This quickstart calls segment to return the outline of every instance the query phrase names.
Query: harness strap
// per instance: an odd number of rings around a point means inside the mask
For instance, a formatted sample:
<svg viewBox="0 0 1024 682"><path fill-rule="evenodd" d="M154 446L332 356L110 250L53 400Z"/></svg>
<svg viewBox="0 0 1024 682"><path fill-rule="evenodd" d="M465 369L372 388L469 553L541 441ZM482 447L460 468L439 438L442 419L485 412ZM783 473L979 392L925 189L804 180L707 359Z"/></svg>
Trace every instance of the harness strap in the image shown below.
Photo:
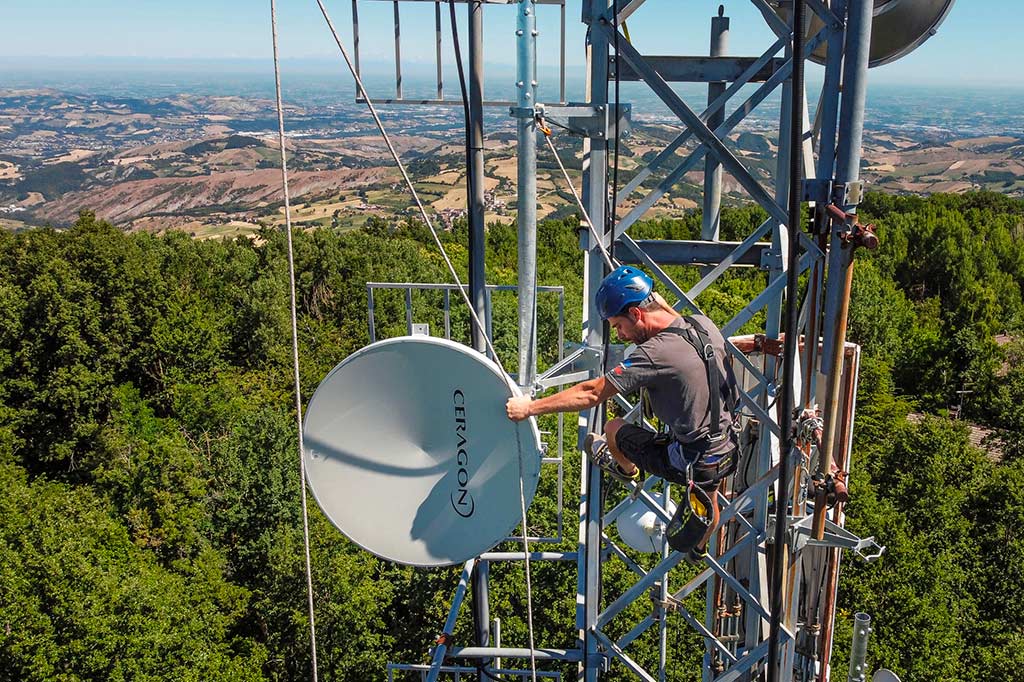
<svg viewBox="0 0 1024 682"><path fill-rule="evenodd" d="M715 358L715 352L708 333L692 316L688 316L684 319L692 325L693 329L700 341L701 349L697 352L704 360L707 372L709 387L709 407L710 411L709 428L709 437L712 443L721 439L722 431L720 427L721 402L721 378Z"/></svg>
<svg viewBox="0 0 1024 682"><path fill-rule="evenodd" d="M721 374L715 359L715 350L707 331L692 315L681 318L688 323L689 327L681 329L677 327L668 327L663 330L677 335L683 338L693 347L699 358L704 362L707 376L709 392L709 432L707 437L712 444L721 441L724 433L720 425L722 384ZM728 410L732 411L731 404Z"/></svg>

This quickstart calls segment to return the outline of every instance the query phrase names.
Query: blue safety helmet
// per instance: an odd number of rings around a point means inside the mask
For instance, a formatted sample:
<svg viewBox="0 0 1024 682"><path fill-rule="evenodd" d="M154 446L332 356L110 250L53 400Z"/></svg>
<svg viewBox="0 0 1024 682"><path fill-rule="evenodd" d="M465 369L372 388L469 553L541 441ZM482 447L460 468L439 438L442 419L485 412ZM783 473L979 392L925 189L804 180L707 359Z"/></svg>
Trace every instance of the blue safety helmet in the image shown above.
<svg viewBox="0 0 1024 682"><path fill-rule="evenodd" d="M605 277L596 293L596 304L599 315L605 320L622 313L630 306L637 306L644 302L653 292L653 280L640 269L629 266L620 266Z"/></svg>

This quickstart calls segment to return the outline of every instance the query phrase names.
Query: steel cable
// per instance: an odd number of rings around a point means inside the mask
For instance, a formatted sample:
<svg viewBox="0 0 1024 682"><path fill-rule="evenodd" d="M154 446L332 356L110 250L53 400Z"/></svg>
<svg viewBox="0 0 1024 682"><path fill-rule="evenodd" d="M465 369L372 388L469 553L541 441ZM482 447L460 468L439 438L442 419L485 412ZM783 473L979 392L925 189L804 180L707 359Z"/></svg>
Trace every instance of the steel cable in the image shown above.
<svg viewBox="0 0 1024 682"><path fill-rule="evenodd" d="M286 158L286 141L284 127L275 0L270 1L276 100L285 216L289 278L292 357L300 468L300 483L303 529L304 554L306 575L312 670L312 681L317 682L318 673L314 607L306 484L306 479L302 425L302 409L297 326L297 313L295 271L290 208L290 199Z"/></svg>

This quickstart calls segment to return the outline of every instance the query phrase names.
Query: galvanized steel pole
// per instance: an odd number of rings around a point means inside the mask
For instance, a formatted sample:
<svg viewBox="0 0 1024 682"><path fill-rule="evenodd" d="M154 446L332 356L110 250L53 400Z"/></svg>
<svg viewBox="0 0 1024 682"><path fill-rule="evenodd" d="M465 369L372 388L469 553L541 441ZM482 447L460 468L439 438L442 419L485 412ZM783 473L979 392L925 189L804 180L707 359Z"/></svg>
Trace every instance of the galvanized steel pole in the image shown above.
<svg viewBox="0 0 1024 682"><path fill-rule="evenodd" d="M849 198L852 183L858 182L861 157L873 4L871 0L849 0L843 80L843 95L840 112L835 181L832 202L848 213L856 212L856 202ZM824 430L817 473L825 476L829 473L834 457L835 436L838 421L839 397L852 275L854 245L851 240L844 240L837 227L831 236L824 327L826 333L821 371L829 377L825 399ZM813 529L814 537L821 539L824 529L824 493L820 492L817 497Z"/></svg>
<svg viewBox="0 0 1024 682"><path fill-rule="evenodd" d="M467 588L475 567L475 561L471 559L465 563L457 586L441 636L433 652L430 670L426 677L426 682L437 682L449 647L451 643L451 633L453 633L458 614L466 594Z"/></svg>
<svg viewBox="0 0 1024 682"><path fill-rule="evenodd" d="M722 182L722 168L716 156L708 153L705 157L704 172L704 184L702 226L702 240L719 241ZM711 24L710 57L722 57L727 53L730 21L729 17L724 16L724 6L719 5L717 17L712 17ZM708 87L708 105L712 104L726 90L726 82L709 82ZM707 124L711 130L715 130L726 120L724 107L708 117Z"/></svg>
<svg viewBox="0 0 1024 682"><path fill-rule="evenodd" d="M845 27L841 27L828 38L823 84L816 118L820 123L818 135L818 154L816 177L821 179L834 178L838 120L845 35ZM819 339L822 334L822 307L824 299L824 261L816 260L810 277L806 305L811 312L808 321L805 345L805 385L804 406L809 408L816 397L816 374L819 361ZM821 249L826 251L829 219L826 209L826 201L815 201L814 233ZM833 0L830 7L837 16L845 17L846 0Z"/></svg>
<svg viewBox="0 0 1024 682"><path fill-rule="evenodd" d="M585 461L581 468L576 623L584 657L577 674L577 680L584 682L597 682L601 664L598 641L594 631L598 618L601 600L602 522L603 509L601 471L596 465ZM601 112L608 108L609 41L604 31L596 30L609 6L609 0L583 0L581 19L588 28L586 102ZM584 138L582 198L593 225L603 233L606 229L608 202L608 155L606 139L603 134ZM595 293L606 272L600 246L588 229L580 232L581 247L586 250L584 255L583 322L583 342L590 348L603 348L607 330L596 310ZM582 443L586 430L600 430L602 410L595 408L580 416L578 423L578 441Z"/></svg>
<svg viewBox="0 0 1024 682"><path fill-rule="evenodd" d="M817 178L834 178L835 165L837 120L839 107L845 32L841 31L828 41L822 95L817 116L820 121ZM840 16L845 16L846 0L832 0L831 9Z"/></svg>
<svg viewBox="0 0 1024 682"><path fill-rule="evenodd" d="M871 619L867 613L857 612L854 617L854 629L847 682L864 682L866 678L866 657L868 640L871 629L870 625Z"/></svg>
<svg viewBox="0 0 1024 682"><path fill-rule="evenodd" d="M473 0L467 4L469 15L469 82L468 86L469 104L469 156L467 163L469 250L469 293L474 311L481 322L486 316L486 298L485 294L486 278L485 254L486 250L485 219L483 136L483 0ZM480 353L486 352L485 330L472 321L472 346Z"/></svg>
<svg viewBox="0 0 1024 682"><path fill-rule="evenodd" d="M772 566L771 610L767 677L770 682L792 679L792 671L786 664L787 657L781 655L783 647L781 632L788 599L782 592L787 584L786 572L789 568L788 519L788 488L792 474L790 466L794 447L793 406L797 388L794 384L796 373L796 352L798 344L798 309L799 239L801 211L802 156L801 152L803 120L801 104L804 91L804 18L805 0L795 0L792 13L793 45L792 55L793 61L792 82L788 90L790 111L789 139L785 141L789 148L788 220L787 241L787 277L783 374L779 404L780 449ZM784 142L780 134L780 151Z"/></svg>
<svg viewBox="0 0 1024 682"><path fill-rule="evenodd" d="M856 210L855 202L851 204L847 197L849 185L858 181L860 164L867 82L867 74L871 36L872 0L849 0L847 11L848 15L843 65L843 77L832 202L845 210ZM829 257L829 280L826 288L825 319L826 337L824 343L821 372L827 374L833 370L834 342L842 343L829 333L836 322L844 289L844 250L838 234L832 234Z"/></svg>
<svg viewBox="0 0 1024 682"><path fill-rule="evenodd" d="M536 0L520 0L517 23L517 97L518 197L517 208L518 240L519 349L518 384L528 391L534 383L536 368L536 173L536 120L530 112L536 108Z"/></svg>
<svg viewBox="0 0 1024 682"><path fill-rule="evenodd" d="M836 162L836 183L840 188L843 184L859 180L859 169L862 151L862 140L867 87L867 75L871 38L873 0L849 0L846 49L843 79L843 96L840 112L839 132L840 136ZM847 205L841 207L845 209L856 207Z"/></svg>

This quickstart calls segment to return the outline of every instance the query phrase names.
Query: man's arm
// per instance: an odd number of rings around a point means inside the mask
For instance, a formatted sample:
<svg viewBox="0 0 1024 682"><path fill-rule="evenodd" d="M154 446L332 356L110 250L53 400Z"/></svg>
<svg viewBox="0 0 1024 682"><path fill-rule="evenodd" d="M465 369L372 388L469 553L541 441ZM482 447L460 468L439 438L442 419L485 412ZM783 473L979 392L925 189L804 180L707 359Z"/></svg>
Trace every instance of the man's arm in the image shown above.
<svg viewBox="0 0 1024 682"><path fill-rule="evenodd" d="M506 408L508 417L514 421L520 421L531 416L562 412L579 412L596 406L617 394L619 390L602 376L575 385L549 396L536 400L528 396L512 397L507 401Z"/></svg>

